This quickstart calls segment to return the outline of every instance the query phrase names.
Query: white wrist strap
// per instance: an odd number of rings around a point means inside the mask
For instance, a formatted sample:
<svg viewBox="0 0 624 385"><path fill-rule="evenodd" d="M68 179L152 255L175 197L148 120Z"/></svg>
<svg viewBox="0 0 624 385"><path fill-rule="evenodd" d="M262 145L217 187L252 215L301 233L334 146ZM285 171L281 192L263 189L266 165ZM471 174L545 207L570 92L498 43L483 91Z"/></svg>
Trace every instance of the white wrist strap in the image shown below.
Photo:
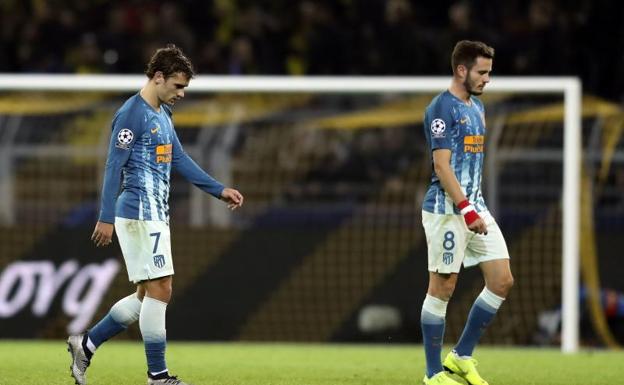
<svg viewBox="0 0 624 385"><path fill-rule="evenodd" d="M471 204L461 209L460 213L463 215L466 215L467 213L472 211L476 211L474 206Z"/></svg>

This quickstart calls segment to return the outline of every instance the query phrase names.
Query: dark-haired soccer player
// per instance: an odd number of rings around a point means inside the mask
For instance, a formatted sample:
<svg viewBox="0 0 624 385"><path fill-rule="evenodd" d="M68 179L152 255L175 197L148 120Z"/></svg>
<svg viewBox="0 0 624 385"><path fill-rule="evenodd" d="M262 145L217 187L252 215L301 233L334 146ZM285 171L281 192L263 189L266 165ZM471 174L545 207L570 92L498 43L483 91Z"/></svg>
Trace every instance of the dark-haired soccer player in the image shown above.
<svg viewBox="0 0 624 385"><path fill-rule="evenodd" d="M476 96L481 94L490 79L494 49L481 42L471 41L459 41L452 52L453 79L449 89L436 96L426 110L424 122L425 135L430 149L433 168L431 183L423 202L422 219L428 246L429 287L422 307L421 322L427 369L423 382L427 384L454 385L460 384L443 370L462 376L470 385L487 385L476 369L476 362L472 357L473 350L482 334L495 315L513 284L507 247L502 234L494 219L489 213L481 193L481 183L486 129L483 104ZM441 356L447 304L453 294L462 262L465 267L479 265L484 276L485 286L473 305L460 340L441 363Z"/></svg>
<svg viewBox="0 0 624 385"><path fill-rule="evenodd" d="M148 385L155 384L185 385L182 381L169 374L165 359L166 337L165 319L166 307L171 297L173 269L170 241L168 200L171 169L175 170L204 191L225 202L232 211L243 204L243 197L239 191L225 187L202 170L185 152L176 134L171 120L172 106L184 96L184 91L194 74L192 64L179 48L170 45L156 51L147 66L147 83L138 93L128 99L116 113L112 123L112 131L104 180L100 215L91 239L98 247L109 245L115 228L130 280L137 285L137 291L115 303L107 315L85 334L68 337L68 348L72 357L71 374L79 385L86 384L85 372L96 349L104 342L119 333L138 320L145 347L148 370Z"/></svg>

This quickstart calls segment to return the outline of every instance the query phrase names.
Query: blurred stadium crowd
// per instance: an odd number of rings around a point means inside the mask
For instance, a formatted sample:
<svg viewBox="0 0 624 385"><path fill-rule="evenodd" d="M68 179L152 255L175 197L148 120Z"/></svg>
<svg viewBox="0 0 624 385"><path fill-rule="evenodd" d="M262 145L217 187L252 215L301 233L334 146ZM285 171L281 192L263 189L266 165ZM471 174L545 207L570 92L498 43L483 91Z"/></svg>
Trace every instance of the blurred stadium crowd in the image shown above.
<svg viewBox="0 0 624 385"><path fill-rule="evenodd" d="M420 306L412 294L426 291L426 245L420 221L420 202L430 179L430 162L422 133L422 114L432 95L423 94L201 94L176 108L176 130L186 148L206 168L234 181L246 197L245 209L231 218L203 200L189 183L177 183L171 195L178 281L170 335L177 339L295 341L420 341ZM415 0L125 0L1 0L0 5L0 73L140 73L154 49L172 41L186 50L201 74L352 75L450 75L450 50L458 39L482 39L496 48L495 75L578 75L585 90L583 144L586 173L583 204L583 268L587 275L600 273L604 317L619 341L624 341L624 291L619 244L624 227L624 115L622 106L593 96L598 95L624 102L624 29L618 24L624 6L604 0L419 1ZM64 337L70 322L89 322L129 289L125 275L113 263L120 254L116 248L94 250L89 240L98 208L99 184L111 116L126 97L120 93L7 93L0 94L0 283L22 274L25 284L0 295L0 301L13 302L13 313L1 315L0 337ZM484 341L499 344L558 344L561 315L561 210L563 109L561 95L509 94L485 99L494 145L488 151L488 202L508 238L518 284ZM472 303L483 287L480 275L468 272L461 278L456 310L448 317L447 336L458 339ZM601 345L605 328L590 328L600 321L593 305L581 308L583 343ZM391 310L374 328L360 326L361 315L380 304ZM67 283L50 292L43 285L66 270ZM110 273L106 285L84 279L89 275L107 278L92 267L96 263ZM73 289L92 282L92 296ZM49 303L44 314L29 304ZM198 312L196 291L207 304ZM401 311L400 325L395 322L393 308Z"/></svg>
<svg viewBox="0 0 624 385"><path fill-rule="evenodd" d="M501 75L579 75L587 92L619 100L622 96L623 74L618 70L624 63L624 33L617 20L624 12L619 2L602 0L515 0L496 2L482 0L421 2L413 0L267 0L261 1L241 0L119 1L39 0L21 1L1 1L0 72L23 72L138 73L155 47L171 42L178 44L191 56L199 72L207 74L414 75L446 75L449 71L449 51L456 40L466 38L486 41L497 49L495 73Z"/></svg>

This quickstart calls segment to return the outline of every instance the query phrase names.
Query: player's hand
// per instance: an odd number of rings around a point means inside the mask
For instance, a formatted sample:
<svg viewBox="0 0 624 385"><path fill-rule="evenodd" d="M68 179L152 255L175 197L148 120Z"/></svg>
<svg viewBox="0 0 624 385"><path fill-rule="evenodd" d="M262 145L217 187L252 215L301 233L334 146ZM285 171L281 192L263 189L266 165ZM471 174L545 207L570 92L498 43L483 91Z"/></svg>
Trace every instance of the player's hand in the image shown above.
<svg viewBox="0 0 624 385"><path fill-rule="evenodd" d="M480 218L471 223L468 227L469 230L479 234L487 235L487 226L482 218L478 217Z"/></svg>
<svg viewBox="0 0 624 385"><path fill-rule="evenodd" d="M231 210L234 210L243 205L244 198L242 194L238 190L230 188L225 188L221 194L221 199L227 203L227 207Z"/></svg>
<svg viewBox="0 0 624 385"><path fill-rule="evenodd" d="M476 211L474 207L468 200L464 200L457 205L460 211L464 218L466 224L469 230L474 232L478 234L482 234L487 235L487 226L483 220Z"/></svg>
<svg viewBox="0 0 624 385"><path fill-rule="evenodd" d="M112 237L114 229L114 225L113 224L97 221L94 231L91 237L91 239L97 247L105 246L109 245L112 241Z"/></svg>

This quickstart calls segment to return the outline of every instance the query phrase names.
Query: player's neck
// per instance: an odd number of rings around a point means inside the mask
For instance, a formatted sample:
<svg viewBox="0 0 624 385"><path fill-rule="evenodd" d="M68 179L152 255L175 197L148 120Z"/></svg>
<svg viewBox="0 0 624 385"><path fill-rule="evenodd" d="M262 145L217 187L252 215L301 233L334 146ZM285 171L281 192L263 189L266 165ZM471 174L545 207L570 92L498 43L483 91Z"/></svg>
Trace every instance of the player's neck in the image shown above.
<svg viewBox="0 0 624 385"><path fill-rule="evenodd" d="M453 82L449 88L449 92L453 95L467 104L471 104L470 94L466 89L463 84L458 84L457 82Z"/></svg>
<svg viewBox="0 0 624 385"><path fill-rule="evenodd" d="M148 83L140 90L139 94L155 111L160 112L160 104L161 104L156 92L156 89Z"/></svg>

